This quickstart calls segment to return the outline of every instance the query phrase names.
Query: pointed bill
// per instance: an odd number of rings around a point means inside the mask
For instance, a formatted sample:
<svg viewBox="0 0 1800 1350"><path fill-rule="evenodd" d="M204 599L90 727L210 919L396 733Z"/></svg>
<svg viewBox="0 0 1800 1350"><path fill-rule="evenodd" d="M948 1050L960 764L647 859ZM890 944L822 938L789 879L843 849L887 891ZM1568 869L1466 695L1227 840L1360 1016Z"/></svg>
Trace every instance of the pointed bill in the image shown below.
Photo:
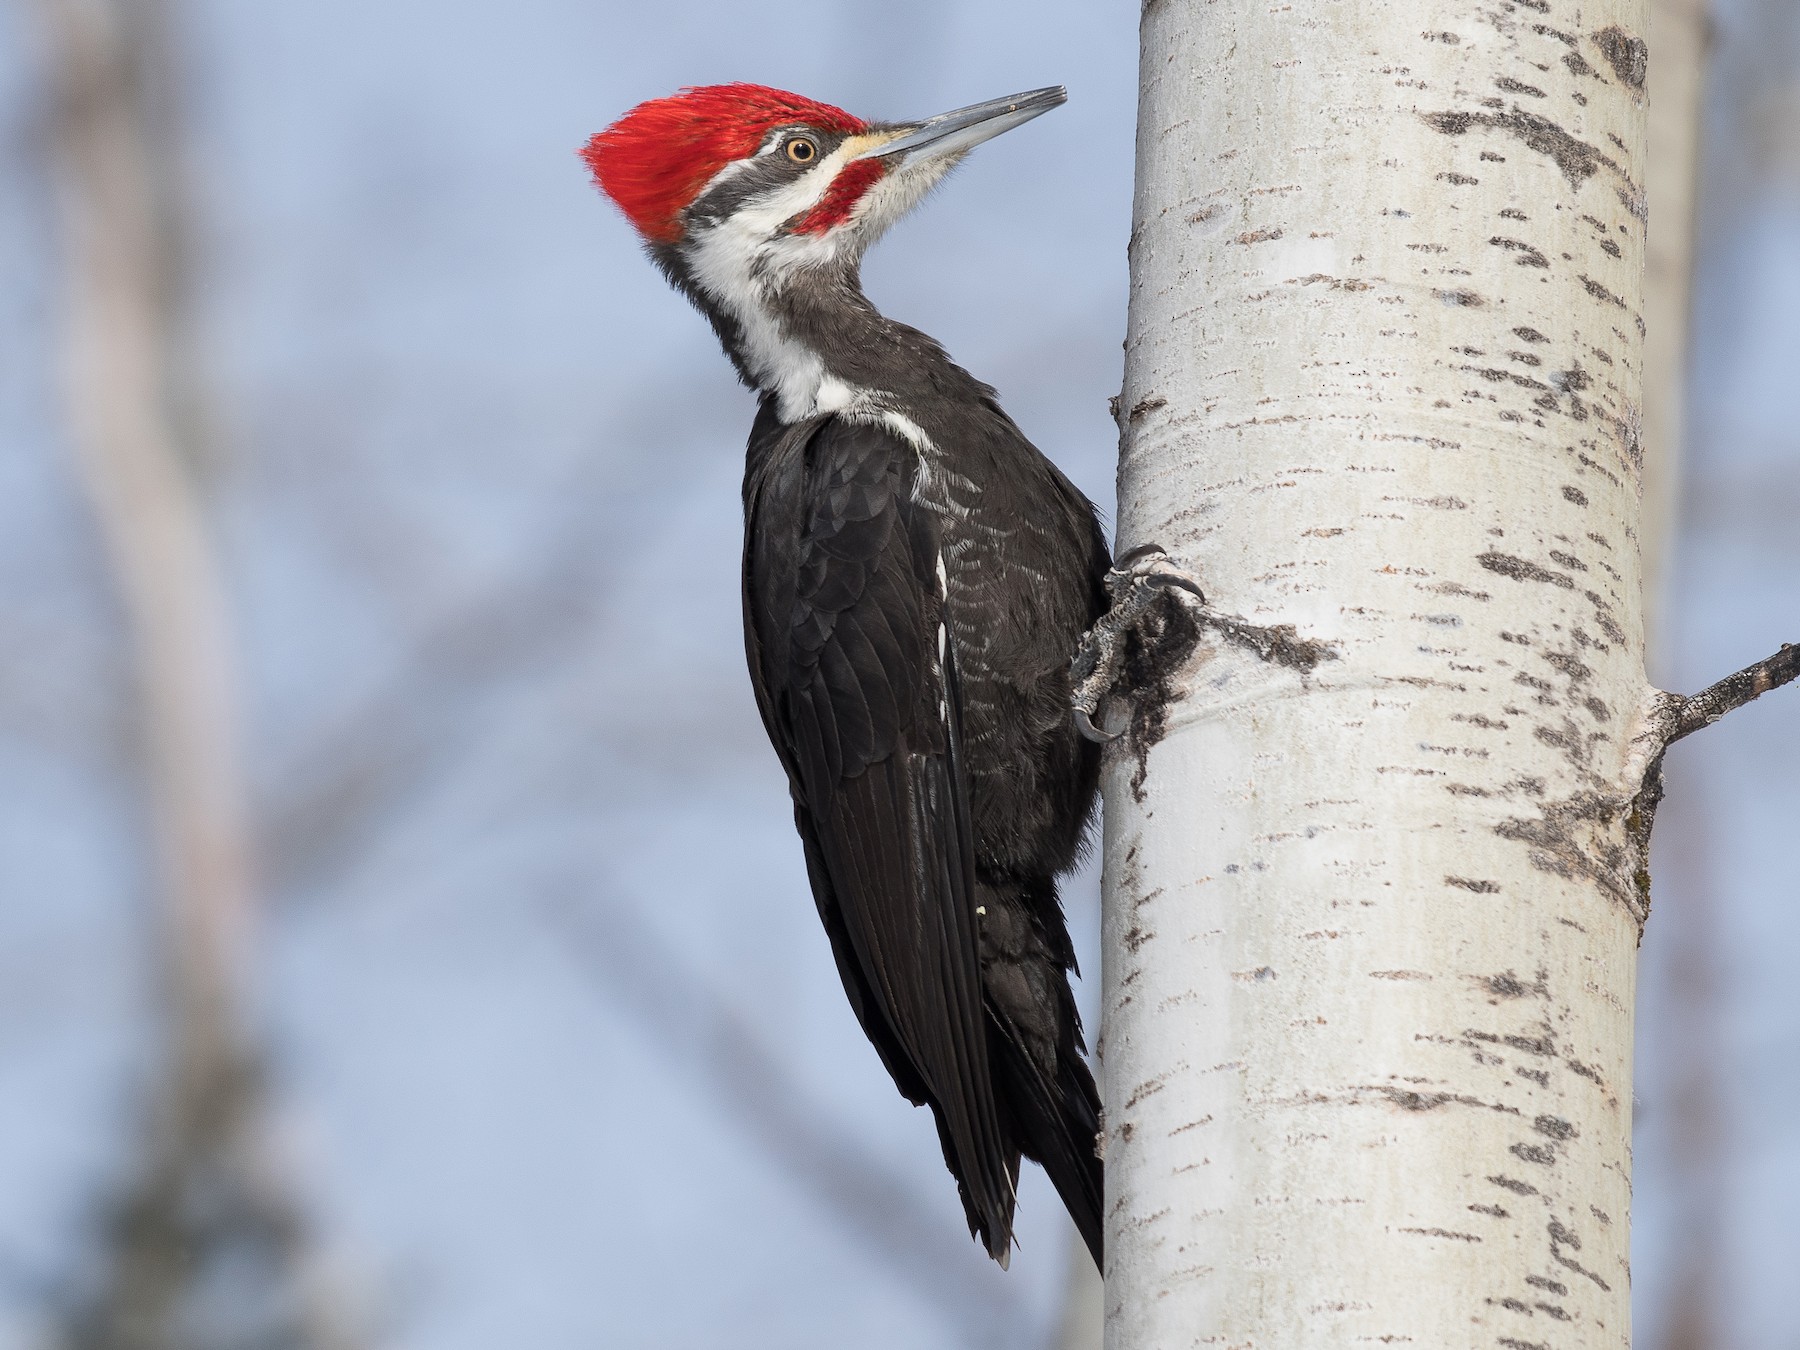
<svg viewBox="0 0 1800 1350"><path fill-rule="evenodd" d="M941 114L917 124L898 128L898 134L861 152L854 158L911 161L958 155L991 138L1020 125L1065 102L1067 95L1064 86L1053 86L992 100Z"/></svg>

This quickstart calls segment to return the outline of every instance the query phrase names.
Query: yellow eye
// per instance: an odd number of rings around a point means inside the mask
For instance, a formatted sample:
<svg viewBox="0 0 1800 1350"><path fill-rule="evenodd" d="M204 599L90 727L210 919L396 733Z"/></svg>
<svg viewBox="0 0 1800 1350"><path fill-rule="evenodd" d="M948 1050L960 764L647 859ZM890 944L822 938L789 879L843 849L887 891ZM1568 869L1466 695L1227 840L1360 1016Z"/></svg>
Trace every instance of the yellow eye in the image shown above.
<svg viewBox="0 0 1800 1350"><path fill-rule="evenodd" d="M797 164L809 164L817 158L819 147L815 141L806 136L796 136L788 141L785 147L788 158Z"/></svg>

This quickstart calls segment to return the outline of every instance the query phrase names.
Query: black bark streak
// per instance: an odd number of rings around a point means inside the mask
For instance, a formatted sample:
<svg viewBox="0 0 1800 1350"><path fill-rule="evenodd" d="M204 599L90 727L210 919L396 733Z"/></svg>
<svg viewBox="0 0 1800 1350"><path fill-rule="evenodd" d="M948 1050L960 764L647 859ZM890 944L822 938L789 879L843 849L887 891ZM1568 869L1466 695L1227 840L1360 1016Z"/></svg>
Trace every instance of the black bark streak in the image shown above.
<svg viewBox="0 0 1800 1350"><path fill-rule="evenodd" d="M1122 677L1117 691L1131 696L1131 712L1126 738L1136 763L1129 785L1135 801L1143 802L1150 748L1159 742L1167 731L1167 708L1182 696L1175 676L1199 642L1199 630L1188 611L1170 592L1161 592L1150 612L1127 632Z"/></svg>
<svg viewBox="0 0 1800 1350"><path fill-rule="evenodd" d="M1645 735L1655 749L1640 780L1621 794L1593 789L1541 805L1536 819L1514 818L1495 827L1500 836L1527 844L1534 867L1567 878L1586 877L1629 910L1637 924L1640 942L1650 909L1649 847L1657 809L1664 795L1663 762L1667 747L1776 688L1800 679L1800 644L1784 644L1778 652L1689 697L1663 693ZM1481 559L1492 570L1530 580L1556 579L1554 575L1515 559L1504 559L1508 566L1496 566ZM1624 840L1616 843L1615 822L1623 826Z"/></svg>
<svg viewBox="0 0 1800 1350"><path fill-rule="evenodd" d="M1289 624L1260 626L1204 606L1189 606L1192 618L1199 627L1212 629L1234 643L1253 651L1264 661L1289 667L1307 675L1323 662L1340 659L1332 644L1298 638L1296 626Z"/></svg>

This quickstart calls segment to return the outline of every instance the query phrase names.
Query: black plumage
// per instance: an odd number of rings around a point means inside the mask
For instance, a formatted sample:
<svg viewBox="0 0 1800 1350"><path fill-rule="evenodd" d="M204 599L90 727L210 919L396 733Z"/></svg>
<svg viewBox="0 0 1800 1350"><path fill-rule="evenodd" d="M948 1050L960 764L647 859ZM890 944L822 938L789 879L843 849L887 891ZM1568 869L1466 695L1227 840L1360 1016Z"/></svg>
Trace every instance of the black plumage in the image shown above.
<svg viewBox="0 0 1800 1350"><path fill-rule="evenodd" d="M762 395L745 462L743 596L748 663L762 719L788 777L812 891L853 1010L904 1096L931 1108L973 1232L1003 1265L1009 1257L1020 1156L1043 1164L1098 1263L1102 1244L1099 1103L1068 978L1076 965L1055 882L1077 862L1096 792L1098 753L1072 724L1069 663L1083 634L1105 609L1108 551L1093 507L1000 410L993 391L956 366L932 338L880 315L860 290L861 251L978 140L1058 104L1063 93L1046 89L901 127L868 126L833 108L755 86L724 86L643 105L593 141L588 153L603 186L633 214L659 267L707 314L742 378ZM663 217L657 163L701 185L673 217ZM706 145L738 144L737 160L705 160Z"/></svg>
<svg viewBox="0 0 1800 1350"><path fill-rule="evenodd" d="M833 414L784 425L766 398L750 440L745 485L744 607L748 661L765 725L788 774L816 901L855 1013L904 1095L935 1110L946 1161L958 1179L972 1228L998 1260L1007 1253L1020 1152L1044 1164L1098 1261L1102 1170L1095 1151L1099 1107L1067 978L1075 963L1054 881L1075 862L1095 791L1096 752L1074 733L1068 714L1068 656L1103 606L1107 553L1090 504L1024 438L981 387L919 335L895 330L891 349L909 350L933 382L965 396L918 412L934 433L930 458L887 426ZM954 505L932 500L933 476Z"/></svg>

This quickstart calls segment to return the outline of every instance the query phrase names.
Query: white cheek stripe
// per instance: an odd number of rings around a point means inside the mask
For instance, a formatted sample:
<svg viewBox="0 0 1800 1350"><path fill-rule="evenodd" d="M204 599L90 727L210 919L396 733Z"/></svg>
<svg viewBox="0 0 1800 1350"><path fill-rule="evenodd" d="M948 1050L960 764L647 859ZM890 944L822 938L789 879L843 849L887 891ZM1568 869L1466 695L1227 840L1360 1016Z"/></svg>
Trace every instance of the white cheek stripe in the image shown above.
<svg viewBox="0 0 1800 1350"><path fill-rule="evenodd" d="M819 204L838 173L863 146L854 137L789 186L693 237L684 250L696 283L738 323L743 336L745 360L756 383L776 398L779 415L789 423L824 412L844 411L867 403L869 394L829 375L819 354L789 336L769 311L769 281L836 261L845 248L862 249L931 189L950 165L943 163L933 171L911 170L880 179L860 198L847 221L821 234L779 234L783 223ZM929 444L916 424L890 417L890 425L923 452ZM709 182L707 190L742 168L748 159L727 166Z"/></svg>

